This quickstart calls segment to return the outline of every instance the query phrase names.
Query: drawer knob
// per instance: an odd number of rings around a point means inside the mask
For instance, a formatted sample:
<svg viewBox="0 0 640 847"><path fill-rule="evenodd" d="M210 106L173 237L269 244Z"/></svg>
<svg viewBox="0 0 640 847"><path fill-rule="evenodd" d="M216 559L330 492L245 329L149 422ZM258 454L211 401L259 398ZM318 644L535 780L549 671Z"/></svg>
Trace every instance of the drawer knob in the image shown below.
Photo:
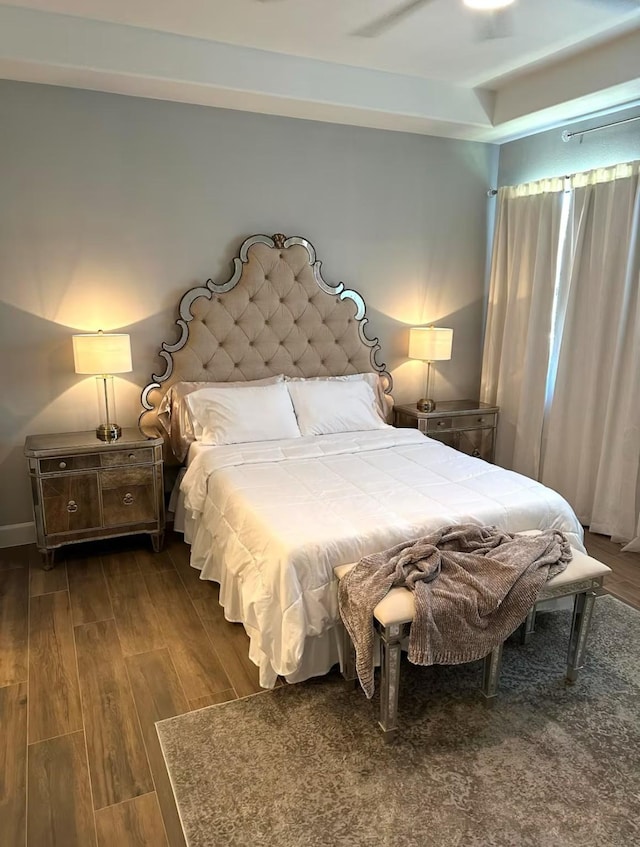
<svg viewBox="0 0 640 847"><path fill-rule="evenodd" d="M485 422L485 419L483 417L479 417L476 422L480 424Z"/></svg>
<svg viewBox="0 0 640 847"><path fill-rule="evenodd" d="M135 453L129 453L128 456L129 460L133 461L136 458Z"/></svg>
<svg viewBox="0 0 640 847"><path fill-rule="evenodd" d="M446 422L444 421L439 421L438 424L439 427L444 427L446 426Z"/></svg>
<svg viewBox="0 0 640 847"><path fill-rule="evenodd" d="M64 469L67 467L67 463L64 461L60 461L59 463L59 467L60 469Z"/></svg>
<svg viewBox="0 0 640 847"><path fill-rule="evenodd" d="M78 506L77 504L74 500L70 500L67 505L67 511L70 513L74 513L78 511Z"/></svg>
<svg viewBox="0 0 640 847"><path fill-rule="evenodd" d="M123 504L125 505L129 505L133 504L134 500L134 498L132 494L131 493L127 493L123 498Z"/></svg>

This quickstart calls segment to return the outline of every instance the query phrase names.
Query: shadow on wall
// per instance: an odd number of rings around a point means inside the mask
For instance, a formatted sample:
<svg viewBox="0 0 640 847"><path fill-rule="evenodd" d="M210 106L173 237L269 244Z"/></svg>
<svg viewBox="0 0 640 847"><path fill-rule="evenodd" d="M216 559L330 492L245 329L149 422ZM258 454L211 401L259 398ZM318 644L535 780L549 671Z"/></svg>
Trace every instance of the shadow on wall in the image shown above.
<svg viewBox="0 0 640 847"><path fill-rule="evenodd" d="M98 422L99 413L95 378L75 374L71 336L79 330L41 317L3 302L1 306L0 348L5 367L0 432L0 526L23 523L32 520L31 500L26 462L23 453L25 435L49 432L60 432L93 429ZM175 305L171 308L147 318L131 327L134 372L115 378L116 409L119 423L130 426L136 424L140 408L140 389L149 379L151 368L159 347L158 341L173 320Z"/></svg>
<svg viewBox="0 0 640 847"><path fill-rule="evenodd" d="M479 392L482 351L481 347L482 329L478 324L478 315L483 301L479 299L434 321L434 325L453 328L453 344L451 360L434 363L432 386L439 399L477 399ZM367 335L379 337L382 347L377 357L379 363L385 363L394 380L393 394L397 403L412 402L424 393L426 373L423 363L408 358L409 330L411 326L428 326L428 321L407 324L373 309L367 309L368 320Z"/></svg>

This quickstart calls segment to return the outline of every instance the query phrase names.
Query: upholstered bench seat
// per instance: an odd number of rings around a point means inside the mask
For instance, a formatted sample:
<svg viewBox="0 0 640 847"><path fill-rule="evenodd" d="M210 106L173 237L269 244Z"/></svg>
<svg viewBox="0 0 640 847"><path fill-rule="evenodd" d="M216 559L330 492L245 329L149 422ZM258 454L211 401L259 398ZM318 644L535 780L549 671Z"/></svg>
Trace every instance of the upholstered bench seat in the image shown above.
<svg viewBox="0 0 640 847"><path fill-rule="evenodd" d="M596 589L601 588L604 578L611 570L608 566L580 551L572 549L573 557L565 570L546 584L522 625L522 640L527 643L534 633L536 608L541 602L566 596L575 596L568 655L567 682L576 682L578 672L583 666ZM380 725L387 739L391 738L397 729L398 696L401 642L408 634L415 610L413 593L402 586L390 590L374 609L374 625L380 636L381 658ZM497 694L502 648L499 644L484 660L483 693L490 702ZM343 626L343 674L347 680L355 680L355 657L351 640ZM338 566L333 570L339 581L356 566L352 563Z"/></svg>

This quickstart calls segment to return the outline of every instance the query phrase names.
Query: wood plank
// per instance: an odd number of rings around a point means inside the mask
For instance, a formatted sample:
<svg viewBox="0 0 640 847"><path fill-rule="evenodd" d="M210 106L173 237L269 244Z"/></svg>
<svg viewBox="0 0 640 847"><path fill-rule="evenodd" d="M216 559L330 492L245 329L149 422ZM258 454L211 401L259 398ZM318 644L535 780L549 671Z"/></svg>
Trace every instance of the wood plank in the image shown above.
<svg viewBox="0 0 640 847"><path fill-rule="evenodd" d="M232 687L229 680L177 573L173 571L166 571L153 575L146 575L144 578L156 610L167 631L171 633L169 646L173 661L187 698L194 699Z"/></svg>
<svg viewBox="0 0 640 847"><path fill-rule="evenodd" d="M637 584L640 588L640 560L636 561L632 558L633 554L619 554L609 560L616 576Z"/></svg>
<svg viewBox="0 0 640 847"><path fill-rule="evenodd" d="M193 711L213 705L231 701L237 699L235 691L231 688L224 691L209 695L189 701L189 707L190 711Z"/></svg>
<svg viewBox="0 0 640 847"><path fill-rule="evenodd" d="M163 631L142 576L139 572L119 572L107 571L106 579L123 654L128 655L149 651L166 646Z"/></svg>
<svg viewBox="0 0 640 847"><path fill-rule="evenodd" d="M75 630L78 663L91 781L93 789L94 808L99 809L152 791L153 787L132 695L114 621L108 620L78 626Z"/></svg>
<svg viewBox="0 0 640 847"><path fill-rule="evenodd" d="M28 752L28 802L27 847L59 847L92 847L96 845L95 828L83 731L47 740L30 746Z"/></svg>
<svg viewBox="0 0 640 847"><path fill-rule="evenodd" d="M259 682L259 670L249 658L249 639L242 625L237 623L231 623L224 618L224 612L218 602L195 600L194 605L207 631L229 680L238 697L242 697L262 691Z"/></svg>
<svg viewBox="0 0 640 847"><path fill-rule="evenodd" d="M26 681L28 676L27 664L28 660L28 582L29 572L27 568L14 568L0 572L0 687Z"/></svg>
<svg viewBox="0 0 640 847"><path fill-rule="evenodd" d="M142 548L135 551L135 558L142 573L155 573L167 570L174 570L174 565L171 557L168 551L164 550L156 553L150 548Z"/></svg>
<svg viewBox="0 0 640 847"><path fill-rule="evenodd" d="M167 841L155 791L114 806L107 807L96 812L96 823L98 847L166 847Z"/></svg>
<svg viewBox="0 0 640 847"><path fill-rule="evenodd" d="M0 571L9 570L17 568L27 568L29 564L30 549L32 545L24 545L20 546L4 548L0 548Z"/></svg>
<svg viewBox="0 0 640 847"><path fill-rule="evenodd" d="M134 550L125 550L120 552L105 554L101 555L102 566L105 576L116 575L130 573L139 573L140 571Z"/></svg>
<svg viewBox="0 0 640 847"><path fill-rule="evenodd" d="M26 787L27 733L27 683L19 683L0 689L0 829L2 844L24 846L26 834Z"/></svg>
<svg viewBox="0 0 640 847"><path fill-rule="evenodd" d="M618 578L614 575L605 578L604 586L606 590L623 600L636 607L640 606L640 587L624 579Z"/></svg>
<svg viewBox="0 0 640 847"><path fill-rule="evenodd" d="M155 726L156 722L189 711L189 705L185 697L168 649L167 648L143 654L127 657L125 661L142 730L146 749L152 772L169 842L172 847L184 847L185 842L170 783Z"/></svg>
<svg viewBox="0 0 640 847"><path fill-rule="evenodd" d="M190 547L183 542L174 542L169 547L169 553L174 564L176 570L179 574L188 594L192 600L209 600L214 597L218 597L218 585L210 580L200 580L200 571L190 566Z"/></svg>
<svg viewBox="0 0 640 847"><path fill-rule="evenodd" d="M62 591L31 598L29 682L29 743L83 729L72 624L68 592Z"/></svg>
<svg viewBox="0 0 640 847"><path fill-rule="evenodd" d="M96 557L67 558L67 570L74 626L113 618L113 612L102 568L100 559Z"/></svg>
<svg viewBox="0 0 640 847"><path fill-rule="evenodd" d="M65 562L61 560L60 554L57 552L58 560L53 568L49 570L44 570L42 566L43 558L34 544L29 551L30 589L30 596L37 596L43 594L67 590L68 586L66 568Z"/></svg>

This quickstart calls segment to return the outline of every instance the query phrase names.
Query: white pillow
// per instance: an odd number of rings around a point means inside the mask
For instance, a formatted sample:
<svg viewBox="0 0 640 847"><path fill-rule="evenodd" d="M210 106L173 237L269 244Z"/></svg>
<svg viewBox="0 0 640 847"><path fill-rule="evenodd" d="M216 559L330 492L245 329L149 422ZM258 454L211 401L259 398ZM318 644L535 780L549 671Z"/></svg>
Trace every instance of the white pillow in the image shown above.
<svg viewBox="0 0 640 847"><path fill-rule="evenodd" d="M286 382L292 400L300 431L303 436L367 430L383 429L388 427L379 414L373 388L365 381L302 380Z"/></svg>
<svg viewBox="0 0 640 847"><path fill-rule="evenodd" d="M160 423L168 433L170 445L177 459L181 462L185 459L191 443L202 438L202 427L194 420L185 397L192 392L209 388L247 388L272 384L284 381L284 375L280 375L249 381L215 382L191 381L180 381L172 385L162 399L158 408L157 416Z"/></svg>
<svg viewBox="0 0 640 847"><path fill-rule="evenodd" d="M365 372L361 373L348 374L337 376L299 377L294 377L284 376L286 382L309 381L337 381L342 382L361 381L365 381L372 387L376 401L376 406L380 416L385 422L389 422L391 415L390 413L393 406L393 402L390 396L385 394L379 373L375 372Z"/></svg>
<svg viewBox="0 0 640 847"><path fill-rule="evenodd" d="M284 383L247 388L232 387L208 388L192 392L186 398L194 419L202 428L202 435L198 440L205 444L219 445L258 441L266 441L299 437L301 433L297 424L290 396Z"/></svg>

